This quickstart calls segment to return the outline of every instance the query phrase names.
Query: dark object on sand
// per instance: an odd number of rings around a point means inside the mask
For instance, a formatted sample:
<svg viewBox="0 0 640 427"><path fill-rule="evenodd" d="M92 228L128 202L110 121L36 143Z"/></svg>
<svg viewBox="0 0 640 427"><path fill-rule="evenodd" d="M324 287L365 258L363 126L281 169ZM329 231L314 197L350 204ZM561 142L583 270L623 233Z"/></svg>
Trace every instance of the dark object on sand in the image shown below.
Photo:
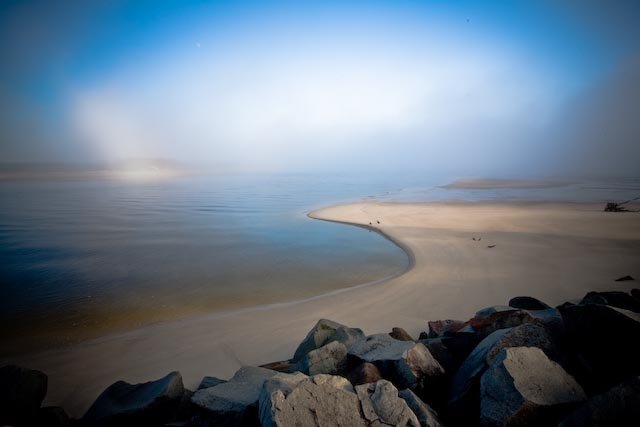
<svg viewBox="0 0 640 427"><path fill-rule="evenodd" d="M640 197L637 198L631 199L619 203L613 202L607 202L604 209L605 212L630 212L629 210L622 206L629 203L633 201L640 200Z"/></svg>
<svg viewBox="0 0 640 427"><path fill-rule="evenodd" d="M380 224L380 222L381 221L377 220L377 223Z"/></svg>
<svg viewBox="0 0 640 427"><path fill-rule="evenodd" d="M472 240L475 241L481 241L481 237L475 238L477 237L473 237Z"/></svg>
<svg viewBox="0 0 640 427"><path fill-rule="evenodd" d="M615 280L615 281L619 282L624 281L630 281L635 280L632 276L628 275L621 277Z"/></svg>
<svg viewBox="0 0 640 427"><path fill-rule="evenodd" d="M488 245L487 248L493 248L497 245L493 244L495 245Z"/></svg>

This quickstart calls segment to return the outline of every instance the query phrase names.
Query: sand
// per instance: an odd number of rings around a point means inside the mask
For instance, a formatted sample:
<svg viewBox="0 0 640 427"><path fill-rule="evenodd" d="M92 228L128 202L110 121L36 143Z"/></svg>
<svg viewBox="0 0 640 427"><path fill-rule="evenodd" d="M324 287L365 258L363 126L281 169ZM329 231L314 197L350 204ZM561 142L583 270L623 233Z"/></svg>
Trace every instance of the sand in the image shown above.
<svg viewBox="0 0 640 427"><path fill-rule="evenodd" d="M639 286L637 282L614 282L617 277L628 275L640 278L640 213L604 213L600 204L502 203L360 203L337 206L310 212L312 218L349 223L375 228L406 250L412 259L409 271L397 277L298 302L249 309L158 324L122 334L104 337L71 347L23 357L12 362L46 372L49 376L49 390L45 403L63 406L72 416L81 416L104 388L119 379L134 383L159 378L173 369L182 372L187 387L194 388L205 374L228 378L242 365L255 365L289 358L300 341L319 318L327 318L374 333L390 331L393 326L400 326L416 337L429 320L450 318L467 319L481 307L508 302L512 296L530 295L552 304L578 299L590 290L627 290Z"/></svg>

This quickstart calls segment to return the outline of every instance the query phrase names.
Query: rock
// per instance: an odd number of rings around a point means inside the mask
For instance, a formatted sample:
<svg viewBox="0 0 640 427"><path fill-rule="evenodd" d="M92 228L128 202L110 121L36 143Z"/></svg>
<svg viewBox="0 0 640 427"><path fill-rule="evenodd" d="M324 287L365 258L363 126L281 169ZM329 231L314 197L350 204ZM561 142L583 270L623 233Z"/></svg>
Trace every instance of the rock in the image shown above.
<svg viewBox="0 0 640 427"><path fill-rule="evenodd" d="M429 351L443 368L446 374L452 373L456 371L463 360L458 360L448 348L445 344L445 338L430 338L425 340L420 340L421 343L426 346Z"/></svg>
<svg viewBox="0 0 640 427"><path fill-rule="evenodd" d="M378 368L374 364L366 362L363 362L358 365L349 372L346 377L352 385L357 385L375 382L383 378Z"/></svg>
<svg viewBox="0 0 640 427"><path fill-rule="evenodd" d="M209 376L205 376L201 381L197 389L198 390L199 390L215 386L226 382L226 380L220 379L216 377Z"/></svg>
<svg viewBox="0 0 640 427"><path fill-rule="evenodd" d="M637 344L640 340L640 314L630 311L614 307L596 304L567 306L561 310L566 330L566 344L576 356L570 365L572 373L587 390L590 394L602 392L619 383L630 376L638 373L638 360L640 360L640 348Z"/></svg>
<svg viewBox="0 0 640 427"><path fill-rule="evenodd" d="M391 337L397 340L404 341L414 341L414 339L403 329L395 326L389 334Z"/></svg>
<svg viewBox="0 0 640 427"><path fill-rule="evenodd" d="M260 423L262 427L285 426L327 426L332 425L355 426L368 426L361 415L360 402L351 385L346 379L337 376L321 375L310 377L302 377L298 374L282 377L287 374L280 374L265 382L260 396Z"/></svg>
<svg viewBox="0 0 640 427"><path fill-rule="evenodd" d="M583 426L604 427L612 426L623 427L634 427L639 425L640 417L640 377L636 376L620 384L601 394L592 397L575 411L562 421L560 427L579 427Z"/></svg>
<svg viewBox="0 0 640 427"><path fill-rule="evenodd" d="M0 424L18 424L31 418L39 409L47 391L47 384L48 380L46 375L40 371L28 369L13 365L8 365L0 368Z"/></svg>
<svg viewBox="0 0 640 427"><path fill-rule="evenodd" d="M35 424L33 424L37 426L58 427L67 427L71 426L71 421L66 413L63 408L59 407L44 407L39 410L37 415Z"/></svg>
<svg viewBox="0 0 640 427"><path fill-rule="evenodd" d="M114 383L102 392L83 417L82 421L89 424L112 425L125 425L158 424L169 421L175 415L184 392L182 378L179 372L174 371L159 380L138 384L132 384L122 381Z"/></svg>
<svg viewBox="0 0 640 427"><path fill-rule="evenodd" d="M373 383L360 385L356 387L356 392L361 405L363 415L368 425L416 426L420 425L416 416L409 407L406 401L398 396L398 391L389 381L383 380Z"/></svg>
<svg viewBox="0 0 640 427"><path fill-rule="evenodd" d="M428 328L429 330L427 338L435 338L440 337L444 335L448 332L455 332L463 328L467 323L462 321L449 319L447 320L428 321Z"/></svg>
<svg viewBox="0 0 640 427"><path fill-rule="evenodd" d="M231 426L258 425L258 402L263 385L266 380L278 374L277 372L263 368L255 367L241 367L229 381L212 387L196 391L190 400L195 407L193 421L195 425L208 426Z"/></svg>
<svg viewBox="0 0 640 427"><path fill-rule="evenodd" d="M550 360L541 349L533 347L513 347L503 349L496 357L488 370L482 375L480 390L481 402L480 425L492 426L554 425L563 414L570 410L578 403L586 400L586 394L578 383L556 363Z"/></svg>
<svg viewBox="0 0 640 427"><path fill-rule="evenodd" d="M609 292L590 292L582 299L581 304L600 304L607 305L633 311L637 313L640 312L640 301L629 294L622 292L611 291Z"/></svg>
<svg viewBox="0 0 640 427"><path fill-rule="evenodd" d="M311 351L319 348L333 341L337 341L345 345L347 348L356 341L365 335L359 328L349 328L336 322L324 319L318 321L295 351L292 361L297 362L302 359L305 355Z"/></svg>
<svg viewBox="0 0 640 427"><path fill-rule="evenodd" d="M311 351L302 358L298 364L298 370L308 375L327 374L337 374L342 373L346 370L347 356L347 347L339 341L332 341L327 344L317 349Z"/></svg>
<svg viewBox="0 0 640 427"><path fill-rule="evenodd" d="M298 364L289 359L284 361L278 361L265 364L259 366L259 367L276 371L286 373L295 373L298 369Z"/></svg>
<svg viewBox="0 0 640 427"><path fill-rule="evenodd" d="M614 280L617 282L626 281L631 281L635 280L632 276L628 275L624 276Z"/></svg>
<svg viewBox="0 0 640 427"><path fill-rule="evenodd" d="M469 324L478 334L482 339L497 330L507 328L518 326L524 323L532 322L534 318L528 311L516 309L511 307L501 306L493 306L478 311L474 317L469 320Z"/></svg>
<svg viewBox="0 0 640 427"><path fill-rule="evenodd" d="M534 324L525 324L513 328L497 330L481 341L457 371L452 380L449 395L449 405L454 417L465 416L465 420L475 419L477 416L479 396L479 385L481 376L487 370L497 354L506 348L524 346L540 348L549 354L555 355L555 348L548 332L544 327Z"/></svg>
<svg viewBox="0 0 640 427"><path fill-rule="evenodd" d="M518 297L515 297L510 300L508 305L514 308L528 310L543 310L551 308L551 307L537 299L532 297L526 296L522 296Z"/></svg>
<svg viewBox="0 0 640 427"><path fill-rule="evenodd" d="M552 308L541 310L529 310L528 312L533 318L533 323L544 326L555 338L561 338L565 332L564 323L560 310Z"/></svg>
<svg viewBox="0 0 640 427"><path fill-rule="evenodd" d="M413 388L426 385L426 382L432 381L443 375L444 371L442 367L423 344L396 340L392 338L387 334L375 334L359 340L350 347L348 353L349 358L362 362L368 362L374 364L380 371L385 379L390 379L398 388Z"/></svg>
<svg viewBox="0 0 640 427"><path fill-rule="evenodd" d="M640 300L640 289L636 288L635 288L630 291L631 296L635 298Z"/></svg>
<svg viewBox="0 0 640 427"><path fill-rule="evenodd" d="M408 406L417 417L421 427L441 427L442 424L436 412L419 398L409 389L405 389L398 393L399 397L406 401Z"/></svg>

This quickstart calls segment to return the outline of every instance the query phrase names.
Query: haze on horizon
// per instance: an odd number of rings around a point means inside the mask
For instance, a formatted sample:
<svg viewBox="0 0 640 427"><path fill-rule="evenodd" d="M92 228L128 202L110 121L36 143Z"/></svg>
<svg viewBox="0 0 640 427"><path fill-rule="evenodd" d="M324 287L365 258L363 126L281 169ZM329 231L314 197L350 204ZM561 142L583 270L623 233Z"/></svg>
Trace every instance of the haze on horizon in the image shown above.
<svg viewBox="0 0 640 427"><path fill-rule="evenodd" d="M640 3L632 0L542 1L510 2L434 1L214 2L190 1L3 1L0 12L0 162L110 163L142 158L157 158L216 171L261 172L433 171L466 176L640 176Z"/></svg>

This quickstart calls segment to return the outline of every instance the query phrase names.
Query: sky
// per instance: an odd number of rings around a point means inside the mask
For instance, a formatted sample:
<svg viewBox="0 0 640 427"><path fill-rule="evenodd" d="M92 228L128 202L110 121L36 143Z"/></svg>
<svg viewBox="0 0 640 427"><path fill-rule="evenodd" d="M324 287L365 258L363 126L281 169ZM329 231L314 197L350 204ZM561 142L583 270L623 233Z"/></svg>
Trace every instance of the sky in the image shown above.
<svg viewBox="0 0 640 427"><path fill-rule="evenodd" d="M138 159L163 159L216 172L303 172L430 171L468 176L640 176L640 119L640 2L631 0L435 1L208 2L200 1L18 1L4 0L0 5L0 161L14 163L115 163Z"/></svg>

